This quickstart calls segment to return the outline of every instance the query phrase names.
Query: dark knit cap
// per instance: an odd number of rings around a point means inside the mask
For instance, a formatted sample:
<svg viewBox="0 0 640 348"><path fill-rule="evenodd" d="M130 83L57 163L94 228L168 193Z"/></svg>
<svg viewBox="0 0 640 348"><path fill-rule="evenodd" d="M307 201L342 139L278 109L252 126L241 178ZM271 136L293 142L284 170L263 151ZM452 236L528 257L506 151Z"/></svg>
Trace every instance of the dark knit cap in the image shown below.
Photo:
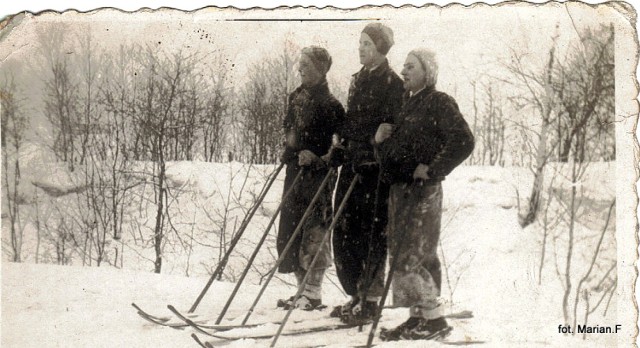
<svg viewBox="0 0 640 348"><path fill-rule="evenodd" d="M316 69L324 75L328 72L332 64L332 59L327 50L321 47L317 46L310 46L302 49L302 54L303 54L310 58Z"/></svg>
<svg viewBox="0 0 640 348"><path fill-rule="evenodd" d="M364 28L362 32L368 35L375 44L377 51L384 55L387 54L394 43L393 35L393 31L388 27L380 23L370 23Z"/></svg>

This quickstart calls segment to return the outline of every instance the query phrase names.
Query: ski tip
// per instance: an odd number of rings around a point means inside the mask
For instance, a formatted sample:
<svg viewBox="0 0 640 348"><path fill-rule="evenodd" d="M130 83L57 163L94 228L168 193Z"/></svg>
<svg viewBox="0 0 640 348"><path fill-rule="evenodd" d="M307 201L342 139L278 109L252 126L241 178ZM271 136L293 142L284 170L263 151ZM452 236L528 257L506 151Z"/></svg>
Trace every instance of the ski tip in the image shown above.
<svg viewBox="0 0 640 348"><path fill-rule="evenodd" d="M169 310L179 317L183 317L182 313L177 310L173 305L169 304L168 303L167 307Z"/></svg>
<svg viewBox="0 0 640 348"><path fill-rule="evenodd" d="M207 345L200 340L198 336L194 333L192 333L191 336L196 342L200 347L207 348Z"/></svg>

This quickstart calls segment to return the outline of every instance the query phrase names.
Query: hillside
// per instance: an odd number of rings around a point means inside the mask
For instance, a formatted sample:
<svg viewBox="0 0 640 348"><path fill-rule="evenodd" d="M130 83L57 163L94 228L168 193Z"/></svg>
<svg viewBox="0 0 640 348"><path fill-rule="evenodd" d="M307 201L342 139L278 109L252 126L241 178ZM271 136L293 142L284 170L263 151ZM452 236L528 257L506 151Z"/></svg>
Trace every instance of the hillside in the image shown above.
<svg viewBox="0 0 640 348"><path fill-rule="evenodd" d="M562 321L562 284L552 264L563 253L561 241L549 246L542 282L538 285L538 270L542 236L540 223L522 230L517 222L516 186L520 192L527 192L525 170L488 167L461 167L444 182L445 202L442 241L446 279L443 283L443 297L449 301L448 313L467 309L474 313L474 319L450 321L455 328L449 340L476 343L480 346L611 346L621 335L605 334L583 337L558 334L558 326ZM160 275L142 271L148 263L132 264L130 259L126 268L65 266L2 262L2 347L110 347L119 346L142 347L196 347L188 332L154 326L140 318L129 304L135 302L152 313L169 314L165 306L170 303L183 310L188 309L208 279L207 274L184 275L185 260L211 260L210 249L194 249L190 258L177 252L167 261L169 271ZM230 187L225 164L213 164L180 162L173 165L172 180L204 196L215 182L217 188ZM281 338L278 345L283 347L324 346L339 347L366 343L367 329L360 333L355 329L337 333L330 332ZM237 271L242 269L256 237L276 207L282 182L277 180L265 206L250 227L229 267ZM294 294L293 279L283 276L269 287L252 318L257 322L282 319L284 312L275 309L275 300ZM592 171L582 184L588 189L583 194L598 206L603 205L613 197L613 184L607 178L613 167L605 163L591 165ZM604 223L602 215L592 216L589 224L579 226L578 231L585 241L576 245L580 259L575 261L574 272L581 275L588 262L592 245L588 236L597 236ZM234 285L232 281L215 282L196 313L213 318L220 310ZM258 292L258 276L253 272L226 317L240 320ZM331 307L345 301L332 270L324 285L324 302ZM615 325L617 303L614 295L605 316L603 306L590 317L592 325ZM407 309L385 309L381 326L391 327L406 320ZM328 316L328 311L312 313L296 311L291 320L313 319L318 322ZM615 257L615 240L607 239L601 252L604 258ZM267 345L269 341L237 340L229 346ZM259 190L260 174L249 185ZM381 344L390 347L406 346L407 342ZM631 328L623 327L623 335L631 335ZM418 341L413 346L425 347L427 342ZM182 211L189 211L189 205L180 204ZM272 255L266 255L262 261L268 263ZM288 328L303 324L288 324ZM265 326L262 330L276 330Z"/></svg>

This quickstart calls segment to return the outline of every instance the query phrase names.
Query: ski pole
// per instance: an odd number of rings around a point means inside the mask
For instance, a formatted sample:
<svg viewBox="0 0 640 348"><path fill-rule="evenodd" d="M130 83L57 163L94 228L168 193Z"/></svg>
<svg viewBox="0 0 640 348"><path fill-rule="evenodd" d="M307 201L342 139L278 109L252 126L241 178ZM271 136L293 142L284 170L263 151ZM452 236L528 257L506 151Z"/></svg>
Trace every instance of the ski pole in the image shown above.
<svg viewBox="0 0 640 348"><path fill-rule="evenodd" d="M254 205L247 214L242 224L236 233L230 244L229 248L225 254L203 289L188 312L189 313L193 313L196 309L202 299L209 289L215 279L221 275L229 259L231 253L240 239L247 227L249 222L259 207L280 172L284 166L284 163L281 163L276 170L272 177L268 180L263 189L263 191Z"/></svg>
<svg viewBox="0 0 640 348"><path fill-rule="evenodd" d="M371 347L379 321L381 317L383 308L391 285L393 276L398 263L399 254L403 247L406 238L404 238L406 231L397 239L397 246L392 255L393 259L390 266L387 278L378 310L378 312L375 317L369 334L367 343L366 347L369 348Z"/></svg>
<svg viewBox="0 0 640 348"><path fill-rule="evenodd" d="M365 302L369 287L373 284L375 275L380 266L380 262L376 263L376 265L372 266L372 260L374 248L379 251L380 245L378 244L374 245L374 237L377 232L376 229L378 225L380 202L380 193L382 182L379 174L378 173L374 197L374 207L369 239L368 250L365 266L365 268L361 276L364 277L363 284L360 295L361 305Z"/></svg>
<svg viewBox="0 0 640 348"><path fill-rule="evenodd" d="M325 232L319 248L316 252L312 261L308 267L308 271L306 272L296 293L292 302L295 304L302 294L308 280L310 272L313 268L319 258L319 256L323 250L324 245L327 243L332 231L340 217L345 207L347 201L352 192L355 185L358 180L360 175L356 174L351 183L329 227ZM295 306L292 305L288 310L275 336L274 337L270 347L274 347L282 332Z"/></svg>
<svg viewBox="0 0 640 348"><path fill-rule="evenodd" d="M265 240L284 204L289 196L292 192L302 176L304 171L304 166L298 172L291 185L284 195L277 209L273 215L255 249L235 286L235 287L221 312L216 320L215 324L220 324L220 323L227 311L249 270Z"/></svg>
<svg viewBox="0 0 640 348"><path fill-rule="evenodd" d="M242 322L243 326L247 322L252 313L269 283L275 274L278 268L283 261L290 248L302 229L302 227L305 221L311 213L315 205L329 181L335 170L334 168L330 168L319 187L319 188L315 194L293 233L271 271L270 271L268 276L260 291Z"/></svg>

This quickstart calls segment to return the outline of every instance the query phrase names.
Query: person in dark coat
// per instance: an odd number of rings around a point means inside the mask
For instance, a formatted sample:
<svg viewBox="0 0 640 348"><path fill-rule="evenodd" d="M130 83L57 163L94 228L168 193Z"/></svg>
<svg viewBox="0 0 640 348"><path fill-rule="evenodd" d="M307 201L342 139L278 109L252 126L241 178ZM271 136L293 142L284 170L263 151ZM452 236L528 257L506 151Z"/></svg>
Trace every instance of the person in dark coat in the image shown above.
<svg viewBox="0 0 640 348"><path fill-rule="evenodd" d="M291 195L283 203L279 224L277 243L277 251L281 254L299 223L304 213L328 172L328 166L319 158L330 150L333 135L344 118L344 108L330 92L327 84L326 75L333 62L328 52L324 48L311 46L302 50L299 68L302 84L289 96L287 113L283 125L286 139L282 160L286 165L286 171L283 195L291 186L295 177L301 168L305 166L305 172L298 184L294 187ZM330 244L320 245L332 218L331 185L327 185L309 217L303 223L303 228L286 255L279 267L279 273L294 273L299 287L307 271L311 273L301 296L296 303L292 303L293 297L279 301L278 305L287 309L292 306L308 310L312 310L321 306L321 286L325 271L331 264ZM317 251L321 250L320 258L312 270L308 268Z"/></svg>
<svg viewBox="0 0 640 348"><path fill-rule="evenodd" d="M393 257L398 257L396 270L393 276L393 301L395 306L410 307L410 319L392 330L382 329L380 336L382 340L416 339L429 339L444 335L451 330L443 316L441 301L441 268L437 253L441 221L443 195L441 181L470 155L474 147L474 138L454 99L448 95L435 89L438 72L438 65L433 52L425 49L415 49L408 54L402 73L406 92L402 110L395 120L395 124L381 124L376 134L377 155L380 161L382 180L391 184L389 199L389 222L387 226L390 253L394 253L399 243L403 246Z"/></svg>
<svg viewBox="0 0 640 348"><path fill-rule="evenodd" d="M378 185L378 170L373 151L373 138L378 127L381 123L393 121L401 106L403 90L401 78L390 68L386 55L394 43L392 30L379 22L366 25L361 34L359 49L360 62L363 66L352 78L349 90L347 112L344 122L338 130L338 134L346 151L336 190L335 204L338 205L342 200L351 182L358 172L361 176L346 204L345 210L333 232L333 246L337 275L344 290L352 298L345 304L334 308L330 316L339 317L345 322L359 322L371 320L377 311L377 307L383 291L386 256L386 239L384 232L387 216L387 207L388 185L384 184Z"/></svg>

